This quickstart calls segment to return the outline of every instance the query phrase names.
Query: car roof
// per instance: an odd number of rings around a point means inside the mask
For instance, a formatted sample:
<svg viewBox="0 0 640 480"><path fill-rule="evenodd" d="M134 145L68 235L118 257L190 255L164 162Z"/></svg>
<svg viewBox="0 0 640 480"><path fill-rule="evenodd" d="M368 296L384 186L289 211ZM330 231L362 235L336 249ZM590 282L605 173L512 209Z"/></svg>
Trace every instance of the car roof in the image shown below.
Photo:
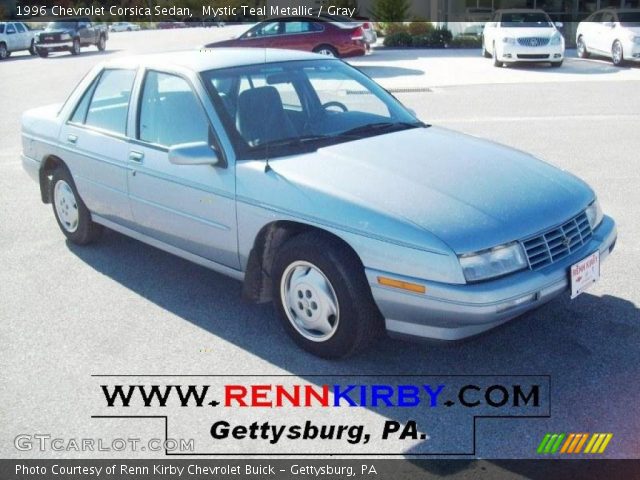
<svg viewBox="0 0 640 480"><path fill-rule="evenodd" d="M144 66L160 68L179 67L198 72L231 67L300 60L309 60L326 59L326 57L318 54L291 50L259 48L235 47L218 47L214 48L204 48L197 50L180 51L157 54L149 54L125 57L103 63L106 68L128 68Z"/></svg>

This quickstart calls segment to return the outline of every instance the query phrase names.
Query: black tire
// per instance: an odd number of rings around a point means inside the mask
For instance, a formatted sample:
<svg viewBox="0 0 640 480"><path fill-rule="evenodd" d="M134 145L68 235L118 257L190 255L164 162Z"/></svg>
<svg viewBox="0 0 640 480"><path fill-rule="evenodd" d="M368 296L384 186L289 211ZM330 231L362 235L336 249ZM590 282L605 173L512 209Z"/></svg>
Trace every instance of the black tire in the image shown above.
<svg viewBox="0 0 640 480"><path fill-rule="evenodd" d="M274 303L283 327L296 344L305 350L319 357L332 359L345 357L362 350L375 340L384 329L383 319L375 303L364 273L364 268L355 253L337 239L321 232L308 232L295 237L285 243L276 256L272 271ZM338 313L334 315L333 332L329 338L312 340L304 336L287 313L287 307L283 303L283 291L287 290L288 271L301 262L314 267L324 276L336 300ZM320 319L323 315L323 303L313 308L315 296L305 292L306 309L315 308ZM292 307L289 315L298 316ZM297 268L306 268L306 265Z"/></svg>
<svg viewBox="0 0 640 480"><path fill-rule="evenodd" d="M32 39L31 45L29 49L29 51L30 55L35 56L37 55L37 51L35 45L35 43Z"/></svg>
<svg viewBox="0 0 640 480"><path fill-rule="evenodd" d="M41 48L37 48L36 46L36 50L39 57L43 58L47 58L49 54L48 50Z"/></svg>
<svg viewBox="0 0 640 480"><path fill-rule="evenodd" d="M102 226L93 222L89 211L79 195L72 177L67 168L62 165L54 171L50 187L50 196L55 218L60 228L66 237L72 242L79 245L86 245L96 240L102 232L103 228ZM68 210L77 210L77 224L71 225L61 218L58 211L61 206L57 206L56 188L60 182L64 182L70 188L75 204L68 202L65 204ZM60 184L61 189L66 185Z"/></svg>
<svg viewBox="0 0 640 480"><path fill-rule="evenodd" d="M79 55L81 52L81 45L80 40L79 38L75 38L73 41L73 43L70 51L72 55Z"/></svg>
<svg viewBox="0 0 640 480"><path fill-rule="evenodd" d="M495 45L495 43L494 41L492 54L493 62L494 67L502 67L503 65L503 63L502 62L498 60L497 53Z"/></svg>
<svg viewBox="0 0 640 480"><path fill-rule="evenodd" d="M582 35L578 37L577 44L577 53L579 58L589 58L590 54L587 48L586 43L584 40Z"/></svg>
<svg viewBox="0 0 640 480"><path fill-rule="evenodd" d="M551 62L551 67L554 68L558 68L562 66L563 62L562 59L561 61L553 62Z"/></svg>
<svg viewBox="0 0 640 480"><path fill-rule="evenodd" d="M106 40L105 36L101 35L99 38L97 45L96 45L98 50L102 52L103 51L105 51L106 47Z"/></svg>
<svg viewBox="0 0 640 480"><path fill-rule="evenodd" d="M330 57L339 58L339 54L335 48L329 45L323 44L324 45L320 45L313 49L314 54L315 53L322 54Z"/></svg>
<svg viewBox="0 0 640 480"><path fill-rule="evenodd" d="M611 54L613 64L618 67L624 66L625 62L623 48L621 42L617 40L613 42ZM617 50L619 50L619 54L618 56Z"/></svg>
<svg viewBox="0 0 640 480"><path fill-rule="evenodd" d="M0 42L0 61L5 59L9 58L10 54L5 43L4 42Z"/></svg>
<svg viewBox="0 0 640 480"><path fill-rule="evenodd" d="M492 58L492 55L486 50L485 46L484 37L482 40L482 48L481 46L482 52L482 56L485 58Z"/></svg>

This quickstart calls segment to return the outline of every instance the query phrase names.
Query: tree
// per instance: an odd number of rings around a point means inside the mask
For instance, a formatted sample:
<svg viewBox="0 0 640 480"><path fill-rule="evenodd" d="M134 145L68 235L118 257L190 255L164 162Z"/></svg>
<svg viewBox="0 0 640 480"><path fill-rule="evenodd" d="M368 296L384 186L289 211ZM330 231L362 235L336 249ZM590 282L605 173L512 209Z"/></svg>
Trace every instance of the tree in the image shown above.
<svg viewBox="0 0 640 480"><path fill-rule="evenodd" d="M399 22L404 21L407 17L409 12L410 6L409 0L374 0L373 7L371 13L375 20L381 22Z"/></svg>

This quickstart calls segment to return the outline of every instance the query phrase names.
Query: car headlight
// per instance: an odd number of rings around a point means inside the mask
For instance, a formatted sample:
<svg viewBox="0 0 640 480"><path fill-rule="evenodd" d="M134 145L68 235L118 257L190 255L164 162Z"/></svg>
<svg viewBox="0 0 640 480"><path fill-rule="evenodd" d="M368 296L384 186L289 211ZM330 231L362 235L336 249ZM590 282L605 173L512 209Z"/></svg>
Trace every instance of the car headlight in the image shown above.
<svg viewBox="0 0 640 480"><path fill-rule="evenodd" d="M585 212L586 215L592 230L593 230L599 226L603 219L603 213L598 200L593 201L587 208Z"/></svg>
<svg viewBox="0 0 640 480"><path fill-rule="evenodd" d="M60 39L64 41L66 40L70 40L71 39L71 35L67 33L63 33L62 35L61 33Z"/></svg>
<svg viewBox="0 0 640 480"><path fill-rule="evenodd" d="M524 269L529 265L524 250L520 243L514 242L509 244L499 246L488 250L460 256L459 259L466 281L473 282L493 278Z"/></svg>
<svg viewBox="0 0 640 480"><path fill-rule="evenodd" d="M503 43L511 45L515 45L515 38L511 37L505 37L502 39Z"/></svg>
<svg viewBox="0 0 640 480"><path fill-rule="evenodd" d="M550 44L553 45L560 45L562 42L562 35L559 33L557 32L551 36L550 40Z"/></svg>

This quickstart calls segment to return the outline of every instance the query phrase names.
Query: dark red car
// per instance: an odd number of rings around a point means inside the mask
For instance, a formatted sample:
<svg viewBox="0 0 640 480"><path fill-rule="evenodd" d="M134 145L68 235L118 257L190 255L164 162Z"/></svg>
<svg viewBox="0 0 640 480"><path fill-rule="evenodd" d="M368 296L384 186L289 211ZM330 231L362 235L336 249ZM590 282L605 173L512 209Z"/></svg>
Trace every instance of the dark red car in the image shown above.
<svg viewBox="0 0 640 480"><path fill-rule="evenodd" d="M364 39L364 33L361 26L357 26L320 20L316 18L303 17L297 18L288 17L284 18L276 18L258 23L243 34L237 38L211 43L204 46L208 48L223 47L245 47L278 48L309 51L342 58L365 55L366 51L366 45Z"/></svg>

